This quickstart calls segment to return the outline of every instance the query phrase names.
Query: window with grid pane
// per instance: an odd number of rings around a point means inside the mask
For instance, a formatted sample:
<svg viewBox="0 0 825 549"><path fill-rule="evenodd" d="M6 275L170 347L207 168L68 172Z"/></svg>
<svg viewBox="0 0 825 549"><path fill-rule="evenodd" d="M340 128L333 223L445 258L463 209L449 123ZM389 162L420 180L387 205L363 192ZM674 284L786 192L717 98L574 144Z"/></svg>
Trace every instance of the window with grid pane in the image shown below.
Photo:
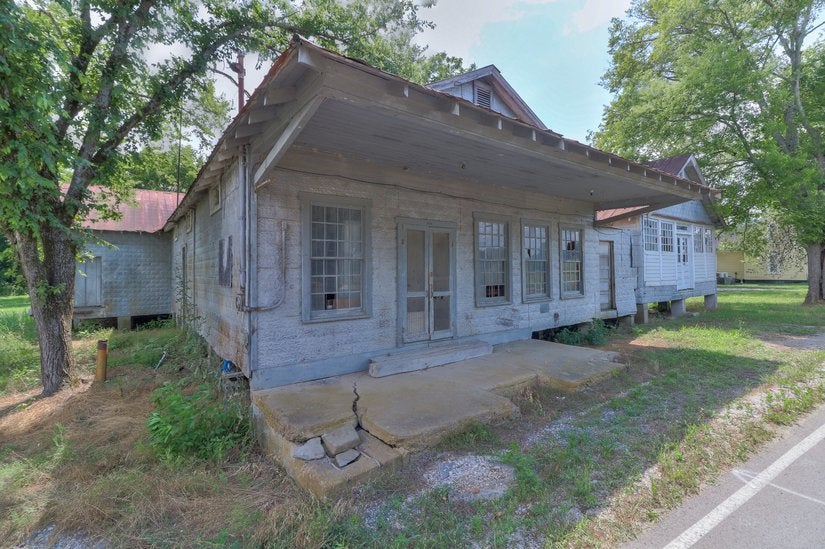
<svg viewBox="0 0 825 549"><path fill-rule="evenodd" d="M673 252L674 249L673 244L673 223L661 221L661 252Z"/></svg>
<svg viewBox="0 0 825 549"><path fill-rule="evenodd" d="M506 303L510 300L509 271L508 223L504 222L477 220L476 225L476 301L478 305L485 305Z"/></svg>
<svg viewBox="0 0 825 549"><path fill-rule="evenodd" d="M561 256L561 287L563 296L578 295L583 294L583 277L582 262L583 258L582 249L582 231L577 229L567 229L563 228L561 231L561 240L560 244Z"/></svg>
<svg viewBox="0 0 825 549"><path fill-rule="evenodd" d="M704 251L703 240L703 229L700 227L694 227L693 232L694 253L701 253Z"/></svg>
<svg viewBox="0 0 825 549"><path fill-rule="evenodd" d="M322 316L324 312L346 310L359 315L363 310L364 236L364 221L363 208L343 207L312 204L310 216L310 293L309 298L311 316L315 318Z"/></svg>
<svg viewBox="0 0 825 549"><path fill-rule="evenodd" d="M706 253L712 253L714 244L713 239L713 231L709 228L704 228L704 245Z"/></svg>
<svg viewBox="0 0 825 549"><path fill-rule="evenodd" d="M644 245L646 251L659 251L659 232L658 221L654 219L646 218L644 220Z"/></svg>
<svg viewBox="0 0 825 549"><path fill-rule="evenodd" d="M546 298L550 296L549 273L549 227L524 223L523 229L523 268L522 275L524 279L524 300L533 300Z"/></svg>

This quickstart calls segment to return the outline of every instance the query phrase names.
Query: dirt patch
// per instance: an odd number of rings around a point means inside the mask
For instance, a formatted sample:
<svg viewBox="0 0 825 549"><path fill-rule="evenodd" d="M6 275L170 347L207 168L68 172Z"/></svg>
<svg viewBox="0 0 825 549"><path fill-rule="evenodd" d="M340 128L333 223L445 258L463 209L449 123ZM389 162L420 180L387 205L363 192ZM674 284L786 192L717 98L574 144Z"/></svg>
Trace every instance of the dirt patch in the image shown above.
<svg viewBox="0 0 825 549"><path fill-rule="evenodd" d="M437 457L435 461L423 472L423 478L428 489L448 487L451 499L462 501L489 500L503 496L507 490L515 481L515 473L512 467L491 456L465 455L460 456L456 455L445 454Z"/></svg>
<svg viewBox="0 0 825 549"><path fill-rule="evenodd" d="M810 335L763 335L760 339L766 343L773 346L807 350L825 350L825 331Z"/></svg>

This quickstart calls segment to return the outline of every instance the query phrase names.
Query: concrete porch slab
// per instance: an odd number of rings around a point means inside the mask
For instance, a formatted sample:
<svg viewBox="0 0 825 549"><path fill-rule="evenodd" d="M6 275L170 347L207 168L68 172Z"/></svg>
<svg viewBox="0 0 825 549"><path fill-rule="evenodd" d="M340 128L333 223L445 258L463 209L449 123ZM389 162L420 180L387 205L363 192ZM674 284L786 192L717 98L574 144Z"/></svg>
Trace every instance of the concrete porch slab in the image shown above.
<svg viewBox="0 0 825 549"><path fill-rule="evenodd" d="M475 422L486 423L519 415L519 410L508 397L535 381L567 392L601 379L622 367L615 353L536 340L524 340L495 346L492 354L425 370L374 378L365 372L253 392L253 414L258 434L268 453L280 462L301 485L322 498L337 492L341 487L369 475L376 468L396 463L409 451L434 445L447 436L460 431ZM345 425L362 427L361 457L345 468L336 468L329 460L301 461L291 457L296 444L332 431Z"/></svg>
<svg viewBox="0 0 825 549"><path fill-rule="evenodd" d="M474 386L423 375L424 371L397 376L377 384L375 379L364 380L358 386L359 399L357 406L360 423L363 428L389 445L414 450L433 445L449 434L460 431L475 422L488 422L517 415L519 411L510 400Z"/></svg>
<svg viewBox="0 0 825 549"><path fill-rule="evenodd" d="M353 389L353 383L365 374L355 374L285 386L272 389L253 391L252 401L268 424L289 441L302 442L347 425L356 426L356 419L352 407L355 396Z"/></svg>

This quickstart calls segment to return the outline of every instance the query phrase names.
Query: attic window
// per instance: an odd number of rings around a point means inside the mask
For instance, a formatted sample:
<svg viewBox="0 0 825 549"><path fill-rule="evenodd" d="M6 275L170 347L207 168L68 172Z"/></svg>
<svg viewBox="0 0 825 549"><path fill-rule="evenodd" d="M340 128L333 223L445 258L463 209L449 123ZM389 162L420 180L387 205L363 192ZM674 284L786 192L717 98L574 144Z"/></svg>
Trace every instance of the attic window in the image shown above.
<svg viewBox="0 0 825 549"><path fill-rule="evenodd" d="M220 184L217 184L209 189L209 197L210 213L213 214L220 209L221 205L221 191Z"/></svg>
<svg viewBox="0 0 825 549"><path fill-rule="evenodd" d="M186 232L189 233L192 231L193 226L194 214L194 210L190 210L186 212L184 223Z"/></svg>
<svg viewBox="0 0 825 549"><path fill-rule="evenodd" d="M488 109L492 109L492 91L489 87L484 85L479 82L475 82L475 96L474 100L475 104Z"/></svg>

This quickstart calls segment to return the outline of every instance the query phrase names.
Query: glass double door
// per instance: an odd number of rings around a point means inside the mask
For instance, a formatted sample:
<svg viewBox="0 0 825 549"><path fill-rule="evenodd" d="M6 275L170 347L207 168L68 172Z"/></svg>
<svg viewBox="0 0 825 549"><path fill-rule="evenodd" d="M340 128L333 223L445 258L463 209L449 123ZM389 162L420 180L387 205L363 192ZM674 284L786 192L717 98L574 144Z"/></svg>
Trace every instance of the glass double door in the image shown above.
<svg viewBox="0 0 825 549"><path fill-rule="evenodd" d="M400 262L400 281L401 335L403 343L450 338L454 336L455 298L455 229L448 226L441 226L434 222L405 222L399 226Z"/></svg>

